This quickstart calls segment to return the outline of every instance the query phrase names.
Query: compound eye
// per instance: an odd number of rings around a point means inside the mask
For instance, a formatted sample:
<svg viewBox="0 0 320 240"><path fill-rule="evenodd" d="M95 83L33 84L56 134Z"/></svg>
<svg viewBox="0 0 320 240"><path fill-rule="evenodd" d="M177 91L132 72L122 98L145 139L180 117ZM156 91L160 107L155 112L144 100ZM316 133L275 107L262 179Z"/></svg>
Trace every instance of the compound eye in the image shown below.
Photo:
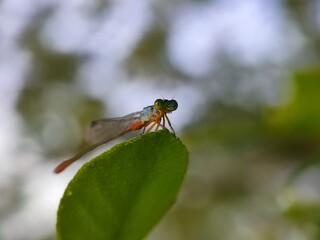
<svg viewBox="0 0 320 240"><path fill-rule="evenodd" d="M177 101L173 100L171 100L171 106L173 111L177 109L178 107L178 105Z"/></svg>
<svg viewBox="0 0 320 240"><path fill-rule="evenodd" d="M164 108L164 100L160 99L157 99L154 103L154 108L158 110L160 110Z"/></svg>
<svg viewBox="0 0 320 240"><path fill-rule="evenodd" d="M164 107L166 111L170 112L174 111L178 108L178 104L177 101L173 100L165 100L165 107Z"/></svg>

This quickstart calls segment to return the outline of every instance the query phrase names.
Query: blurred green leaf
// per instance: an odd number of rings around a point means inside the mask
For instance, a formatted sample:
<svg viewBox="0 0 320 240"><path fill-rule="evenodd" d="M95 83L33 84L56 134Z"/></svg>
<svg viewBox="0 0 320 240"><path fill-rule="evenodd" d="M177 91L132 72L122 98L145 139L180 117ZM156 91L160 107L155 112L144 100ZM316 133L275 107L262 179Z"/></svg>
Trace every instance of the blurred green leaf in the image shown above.
<svg viewBox="0 0 320 240"><path fill-rule="evenodd" d="M167 131L159 131L154 133L146 134L116 146L102 154L83 166L68 186L61 201L58 212L57 229L58 239L78 240L85 239L142 239L168 210L175 201L179 189L183 180L188 165L188 152L184 145L172 134Z"/></svg>
<svg viewBox="0 0 320 240"><path fill-rule="evenodd" d="M285 106L278 108L274 113L269 116L270 121L277 132L287 135L298 137L316 138L320 137L320 96L319 92L320 86L320 69L313 69L297 73L294 77L293 82L294 86L293 97L291 102Z"/></svg>
<svg viewBox="0 0 320 240"><path fill-rule="evenodd" d="M165 46L166 36L166 31L165 33L163 29L156 27L156 28L146 34L146 35L139 44L134 51L133 54L134 59L143 61L150 64L150 60L154 59L155 58L159 55L160 55L163 50Z"/></svg>
<svg viewBox="0 0 320 240"><path fill-rule="evenodd" d="M297 202L293 204L284 212L284 216L298 224L319 224L320 222L320 215L318 214L320 209L320 205L317 203L308 203L310 204Z"/></svg>

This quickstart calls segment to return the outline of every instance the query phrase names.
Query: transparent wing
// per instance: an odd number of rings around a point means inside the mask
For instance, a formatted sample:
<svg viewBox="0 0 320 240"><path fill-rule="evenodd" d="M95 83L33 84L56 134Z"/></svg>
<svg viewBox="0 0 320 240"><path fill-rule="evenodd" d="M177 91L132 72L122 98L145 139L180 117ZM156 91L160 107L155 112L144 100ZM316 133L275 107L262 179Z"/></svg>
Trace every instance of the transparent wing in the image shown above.
<svg viewBox="0 0 320 240"><path fill-rule="evenodd" d="M91 122L86 132L85 139L90 145L72 157L64 161L57 166L54 170L55 173L60 173L76 160L77 160L87 153L99 146L131 130L140 129L143 125L141 118L141 112L135 112L133 113L122 117L105 119L95 120Z"/></svg>
<svg viewBox="0 0 320 240"><path fill-rule="evenodd" d="M140 121L141 115L141 111L137 112L135 112L127 115L123 117L111 118L101 119L92 121L89 126L86 132L85 137L85 141L91 144L104 143L105 143L123 134L128 131L128 130L135 122Z"/></svg>

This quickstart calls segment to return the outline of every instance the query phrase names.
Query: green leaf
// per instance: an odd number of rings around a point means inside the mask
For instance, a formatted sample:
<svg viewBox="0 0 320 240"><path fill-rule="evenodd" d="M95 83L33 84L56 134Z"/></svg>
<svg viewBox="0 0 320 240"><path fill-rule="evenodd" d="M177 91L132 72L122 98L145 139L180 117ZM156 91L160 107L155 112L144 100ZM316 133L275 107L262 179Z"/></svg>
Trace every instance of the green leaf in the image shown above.
<svg viewBox="0 0 320 240"><path fill-rule="evenodd" d="M169 209L175 201L186 171L188 163L188 152L184 145L173 134L166 131L159 131L143 135L127 142L119 144L84 165L69 184L60 203L57 224L57 239L77 240L86 239L104 240L113 239L128 239L132 240L144 238L146 235Z"/></svg>

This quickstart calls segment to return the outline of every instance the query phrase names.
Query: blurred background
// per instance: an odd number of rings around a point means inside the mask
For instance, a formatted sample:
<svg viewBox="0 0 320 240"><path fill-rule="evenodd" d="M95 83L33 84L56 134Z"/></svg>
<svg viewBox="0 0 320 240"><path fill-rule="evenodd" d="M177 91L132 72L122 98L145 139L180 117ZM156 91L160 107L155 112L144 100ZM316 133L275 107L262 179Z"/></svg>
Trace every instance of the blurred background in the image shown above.
<svg viewBox="0 0 320 240"><path fill-rule="evenodd" d="M55 240L56 211L65 187L85 160L80 161L61 174L56 176L52 171L57 164L80 149L86 124L95 118L122 116L152 104L156 98L177 99L180 108L169 116L178 135L190 151L190 163L187 175L177 203L146 239L153 240L192 240L196 239L251 240L289 240L320 239L320 90L320 0L276 0L101 0L32 0L28 1L2 0L0 6L0 240ZM129 137L114 141L83 159L87 159Z"/></svg>

